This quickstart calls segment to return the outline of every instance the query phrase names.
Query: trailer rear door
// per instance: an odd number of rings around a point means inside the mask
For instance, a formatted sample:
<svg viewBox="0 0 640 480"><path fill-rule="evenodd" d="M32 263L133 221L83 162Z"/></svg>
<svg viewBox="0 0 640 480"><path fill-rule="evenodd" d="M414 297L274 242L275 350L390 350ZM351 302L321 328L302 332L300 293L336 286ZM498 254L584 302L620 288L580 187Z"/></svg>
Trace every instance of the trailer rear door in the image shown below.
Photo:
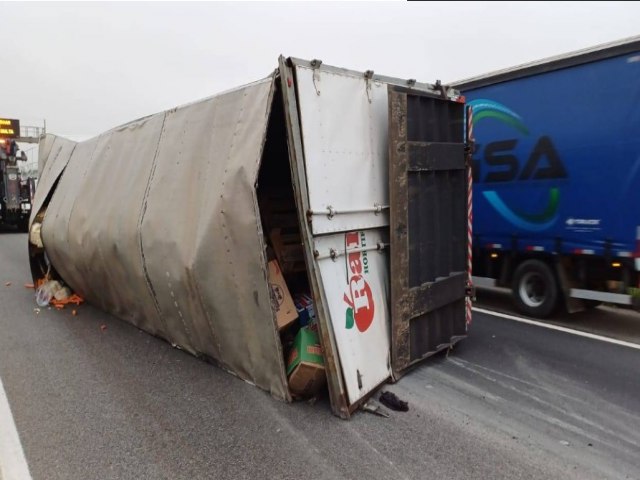
<svg viewBox="0 0 640 480"><path fill-rule="evenodd" d="M389 158L391 270L392 368L396 377L410 365L453 344L466 335L465 308L465 272L467 241L466 228L467 224L465 160L464 155L464 104L390 85L388 89L389 109Z"/></svg>
<svg viewBox="0 0 640 480"><path fill-rule="evenodd" d="M324 341L325 355L339 361L337 375L342 375L347 404L351 410L390 376L388 282L389 274L386 248L378 250L376 245L387 245L388 211L384 206L388 204L387 155L388 110L387 89L385 83L367 80L363 74L293 59L297 91L297 104L300 114L300 129L305 178L300 180L307 188L308 197L304 199L306 213L310 219L309 241L315 253L308 263L313 263L327 309L318 315L321 333L330 331L335 341L335 352L328 350L329 342ZM338 386L338 382L329 379L329 383Z"/></svg>

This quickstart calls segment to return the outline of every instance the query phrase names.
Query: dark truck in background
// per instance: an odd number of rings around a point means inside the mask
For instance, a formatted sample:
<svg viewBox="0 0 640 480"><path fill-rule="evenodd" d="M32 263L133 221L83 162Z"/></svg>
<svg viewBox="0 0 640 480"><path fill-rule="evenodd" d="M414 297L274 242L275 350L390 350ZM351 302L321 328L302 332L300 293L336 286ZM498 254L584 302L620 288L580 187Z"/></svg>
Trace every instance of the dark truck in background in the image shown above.
<svg viewBox="0 0 640 480"><path fill-rule="evenodd" d="M35 191L36 179L22 174L19 164L28 161L24 151L20 151L15 138L19 138L20 124L18 120L1 118L0 123L0 225L13 225L23 232L28 231L28 224Z"/></svg>
<svg viewBox="0 0 640 480"><path fill-rule="evenodd" d="M639 36L454 83L473 108L472 124L475 143L473 158L473 269L475 285L510 287L519 311L543 319L563 304L572 313L604 302L638 307L640 279L640 40Z"/></svg>

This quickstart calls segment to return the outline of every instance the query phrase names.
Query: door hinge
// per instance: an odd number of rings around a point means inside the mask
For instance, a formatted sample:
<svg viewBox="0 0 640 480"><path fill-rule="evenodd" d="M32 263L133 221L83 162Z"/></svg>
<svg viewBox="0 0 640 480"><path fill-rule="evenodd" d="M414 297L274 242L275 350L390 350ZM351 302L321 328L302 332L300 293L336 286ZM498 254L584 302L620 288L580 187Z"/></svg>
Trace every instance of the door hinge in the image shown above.
<svg viewBox="0 0 640 480"><path fill-rule="evenodd" d="M374 72L373 70L367 70L364 74L364 76L366 84L366 91L369 103L372 103L371 90L371 84Z"/></svg>
<svg viewBox="0 0 640 480"><path fill-rule="evenodd" d="M322 60L317 59L313 59L310 63L313 70L313 82L315 90L317 95L320 96L320 90L318 86L320 79L319 70L322 63Z"/></svg>

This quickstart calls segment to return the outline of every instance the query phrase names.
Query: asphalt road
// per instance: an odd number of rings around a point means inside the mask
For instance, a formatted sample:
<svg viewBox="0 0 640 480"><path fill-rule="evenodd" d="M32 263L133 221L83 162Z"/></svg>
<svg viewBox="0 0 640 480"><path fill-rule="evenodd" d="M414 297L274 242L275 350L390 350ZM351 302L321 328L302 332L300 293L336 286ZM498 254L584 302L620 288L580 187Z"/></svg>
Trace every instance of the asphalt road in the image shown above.
<svg viewBox="0 0 640 480"><path fill-rule="evenodd" d="M29 280L25 234L0 234L0 373L33 479L74 479L335 478L567 479L640 478L640 350L629 348L476 313L469 338L459 344L449 356L440 355L412 371L389 389L410 403L410 411L383 418L359 412L350 422L332 417L326 398L313 405L303 402L288 405L226 373L87 305L80 306L77 317L68 311L34 310L33 293L22 285Z"/></svg>
<svg viewBox="0 0 640 480"><path fill-rule="evenodd" d="M552 324L570 328L576 330L640 344L640 312L612 305L610 306L601 306L574 314L568 315L560 309L545 321ZM488 289L478 289L476 305L482 308L504 313L522 315L516 312L509 290L502 288L490 288Z"/></svg>

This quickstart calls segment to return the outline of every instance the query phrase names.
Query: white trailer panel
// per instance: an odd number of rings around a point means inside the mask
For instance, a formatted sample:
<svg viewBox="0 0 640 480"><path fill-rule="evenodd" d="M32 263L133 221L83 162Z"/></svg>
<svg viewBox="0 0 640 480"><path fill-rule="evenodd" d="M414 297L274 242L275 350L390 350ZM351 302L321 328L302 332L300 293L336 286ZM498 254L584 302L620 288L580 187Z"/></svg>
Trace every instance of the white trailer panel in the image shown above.
<svg viewBox="0 0 640 480"><path fill-rule="evenodd" d="M312 212L312 229L313 235L387 226L389 222L388 211L389 200L388 187L388 110L387 87L384 82L368 80L351 72L340 72L328 71L297 65L296 70L306 171L307 176L310 208Z"/></svg>
<svg viewBox="0 0 640 480"><path fill-rule="evenodd" d="M353 404L379 385L391 375L390 364L390 338L388 249L375 250L377 246L388 245L388 234L382 230L354 231L315 238L314 247L319 254L317 261L328 306L332 328L335 336L348 396L349 403Z"/></svg>

